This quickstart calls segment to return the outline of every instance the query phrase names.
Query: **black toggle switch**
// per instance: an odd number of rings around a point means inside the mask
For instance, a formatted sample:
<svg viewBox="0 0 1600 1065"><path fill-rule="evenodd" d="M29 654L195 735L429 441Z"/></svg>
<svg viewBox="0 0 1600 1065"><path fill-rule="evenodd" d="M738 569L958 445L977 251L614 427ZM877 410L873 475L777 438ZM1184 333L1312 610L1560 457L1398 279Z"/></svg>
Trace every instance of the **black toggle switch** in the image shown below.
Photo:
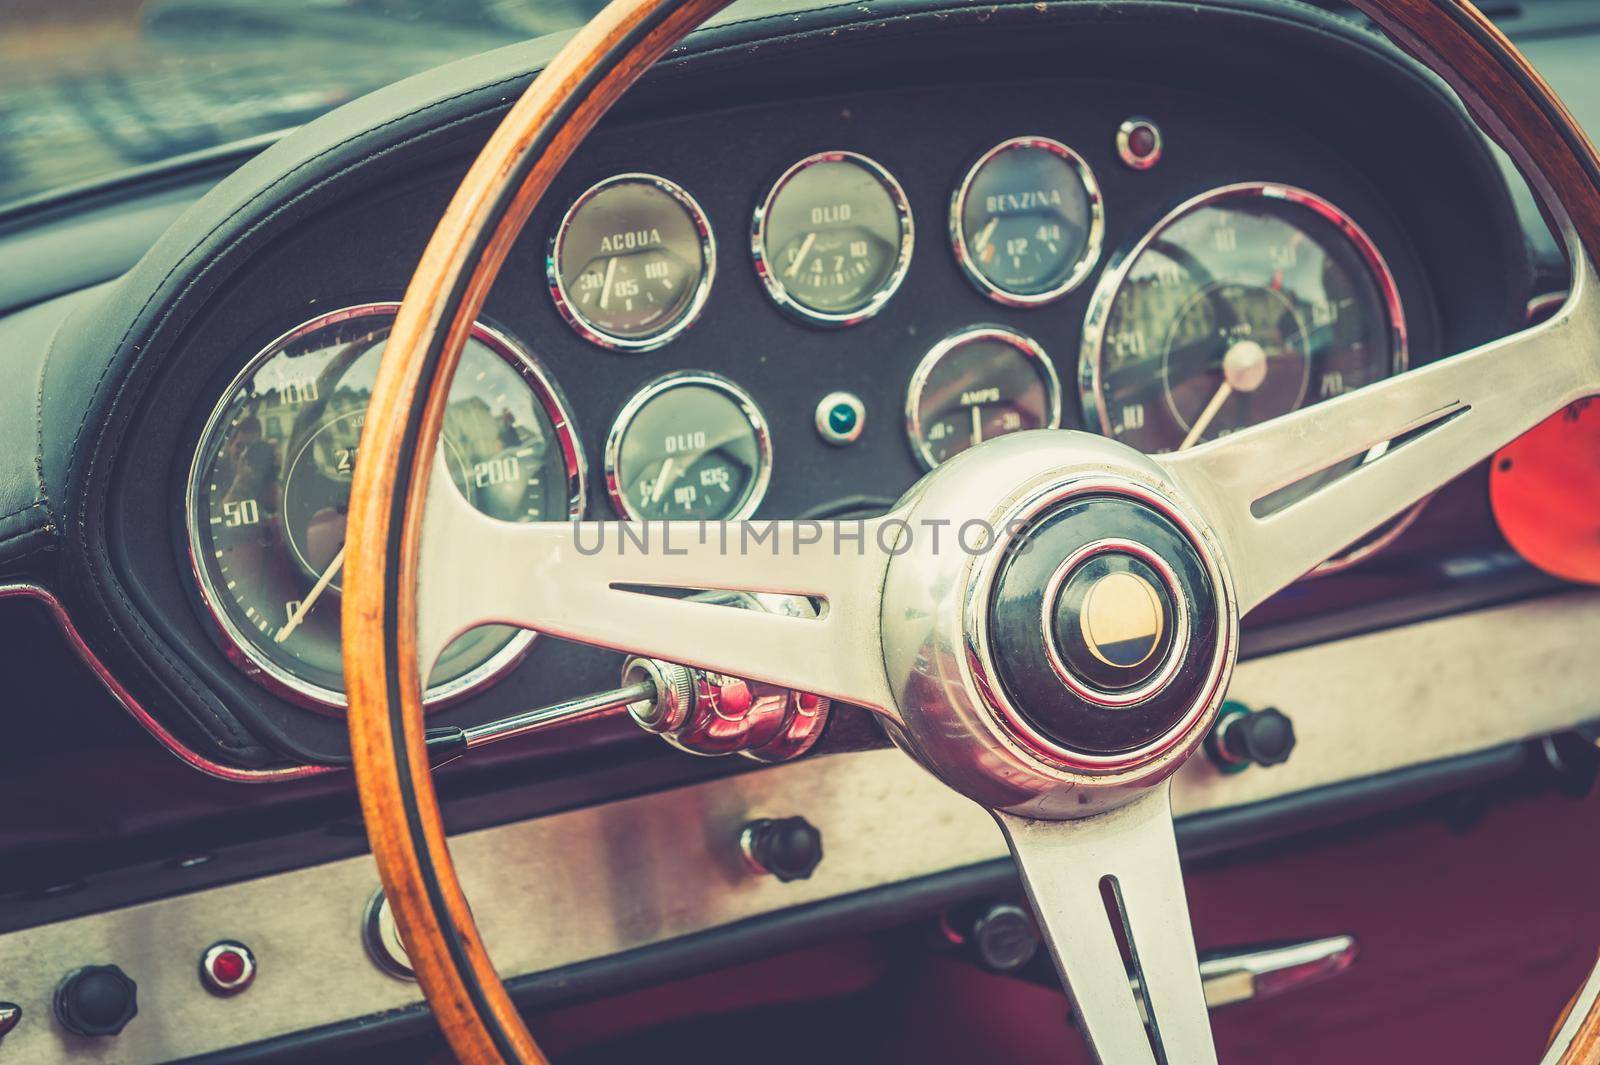
<svg viewBox="0 0 1600 1065"><path fill-rule="evenodd" d="M62 1026L75 1034L91 1037L118 1035L137 1013L136 983L116 965L96 965L79 968L68 974L57 987L54 1002L55 1013Z"/></svg>
<svg viewBox="0 0 1600 1065"><path fill-rule="evenodd" d="M821 832L801 816L779 819L757 819L746 824L740 834L740 847L747 859L758 871L770 874L783 882L809 878L823 858Z"/></svg>
<svg viewBox="0 0 1600 1065"><path fill-rule="evenodd" d="M1289 717L1273 707L1254 712L1241 703L1225 703L1206 742L1207 751L1217 766L1225 772L1238 772L1252 765L1266 767L1286 762L1296 743L1293 725Z"/></svg>

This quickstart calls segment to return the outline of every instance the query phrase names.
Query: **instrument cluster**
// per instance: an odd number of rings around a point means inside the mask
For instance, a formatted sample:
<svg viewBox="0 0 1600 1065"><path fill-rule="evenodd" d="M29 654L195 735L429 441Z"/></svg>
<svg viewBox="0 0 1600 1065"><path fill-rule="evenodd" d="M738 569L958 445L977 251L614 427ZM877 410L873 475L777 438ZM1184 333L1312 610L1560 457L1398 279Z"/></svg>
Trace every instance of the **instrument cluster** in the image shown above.
<svg viewBox="0 0 1600 1065"><path fill-rule="evenodd" d="M946 203L913 205L896 174L862 152L826 149L792 160L755 199L747 231L716 233L694 190L657 173L616 172L571 198L550 230L523 238L544 241L548 296L560 318L598 359L627 358L680 344L715 313L719 287L732 271L748 271L775 310L812 330L853 330L901 299L918 241L937 241L975 291L1009 316L922 340L920 360L902 385L905 448L924 470L998 435L1079 424L1150 452L1181 450L1379 380L1407 366L1407 327L1396 281L1374 241L1335 203L1304 189L1272 181L1222 185L1175 205L1135 241L1107 253L1107 204L1086 155L1058 139L1032 134L1003 139L952 170ZM186 494L187 544L201 597L235 663L278 693L313 709L340 710L339 601L345 514L367 396L396 305L376 302L340 308L295 326L249 360L215 405L194 454ZM651 377L619 407L603 437L604 492L589 492L578 420L600 412L574 410L532 341L486 319L476 325L454 382L443 434L446 464L458 488L484 513L513 522L611 516L633 519L736 520L758 514L770 484L784 473L755 383L688 365ZM429 705L441 705L493 681L525 654L534 634L486 627L459 638L430 677ZM822 440L841 449L859 439L869 410L855 391L832 391L817 404L813 421ZM1062 297L1092 284L1076 350L1047 350L1020 319L1062 314ZM1117 165L1142 172L1159 164L1163 134L1151 120L1131 119L1115 132ZM1398 529L1398 523L1349 555L1367 554Z"/></svg>

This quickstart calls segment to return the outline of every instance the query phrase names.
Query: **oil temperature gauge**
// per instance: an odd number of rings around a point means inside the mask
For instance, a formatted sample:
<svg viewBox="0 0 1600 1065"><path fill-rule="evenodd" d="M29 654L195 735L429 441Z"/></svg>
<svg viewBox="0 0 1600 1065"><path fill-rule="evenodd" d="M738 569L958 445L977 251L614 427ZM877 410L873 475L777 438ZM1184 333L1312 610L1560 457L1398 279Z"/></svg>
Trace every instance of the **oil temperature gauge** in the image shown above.
<svg viewBox="0 0 1600 1065"><path fill-rule="evenodd" d="M1045 352L1035 341L1019 333L996 326L976 326L946 338L928 352L914 374L908 391L906 414L911 445L924 466L931 468L987 439L1024 430L1060 427L1061 397L1058 375Z"/></svg>
<svg viewBox="0 0 1600 1065"><path fill-rule="evenodd" d="M710 372L688 371L665 375L645 386L623 407L608 437L605 452L606 481L613 504L624 517L636 520L739 520L752 515L764 495L771 472L772 450L767 423L753 399L733 382Z"/></svg>

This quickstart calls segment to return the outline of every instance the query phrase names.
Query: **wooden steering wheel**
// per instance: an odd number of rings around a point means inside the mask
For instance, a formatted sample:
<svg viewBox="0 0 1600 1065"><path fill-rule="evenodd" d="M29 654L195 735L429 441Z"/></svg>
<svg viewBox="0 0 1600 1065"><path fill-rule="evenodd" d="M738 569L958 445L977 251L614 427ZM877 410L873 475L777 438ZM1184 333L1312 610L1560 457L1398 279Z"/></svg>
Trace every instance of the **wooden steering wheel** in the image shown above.
<svg viewBox="0 0 1600 1065"><path fill-rule="evenodd" d="M1168 781L1213 722L1236 654L1238 617L1333 553L1576 399L1600 391L1600 159L1568 111L1509 41L1466 0L1353 0L1396 42L1452 85L1483 127L1516 159L1566 248L1574 278L1567 306L1540 326L1177 455L1146 457L1106 439L1068 431L1014 434L966 452L928 476L889 514L843 543L797 523L765 522L757 551L685 532L670 552L581 552L575 526L502 524L475 513L433 466L448 390L469 329L535 203L608 107L654 62L728 0L615 0L569 42L507 114L458 189L419 263L387 345L362 437L350 508L344 606L344 664L356 777L372 848L417 978L455 1052L465 1063L544 1061L487 956L450 859L425 749L420 681L440 650L465 629L491 620L842 699L878 712L898 744L943 781L991 810L1007 838L1096 1060L1115 1065L1160 1061L1215 1063L1172 827ZM1068 562L1114 548L1076 542L1072 515L1088 510L1122 530L1114 549L1146 562L1141 581L1173 623L1170 651L1184 666L1153 675L1130 710L1143 732L1136 748L1107 756L1074 741L1075 723L1110 709L1090 677L1047 653L1054 608L1039 611L1047 589L1075 579ZM825 602L819 618L752 614L637 590L640 586L778 592ZM1577 995L1545 1061L1562 1065L1600 1064L1600 968ZM920 521L977 517L997 531L987 553L948 552L905 537ZM1277 511L1255 506L1272 492L1403 435L1404 443ZM1130 940L1152 1026L1148 1036L1100 895L1108 880Z"/></svg>

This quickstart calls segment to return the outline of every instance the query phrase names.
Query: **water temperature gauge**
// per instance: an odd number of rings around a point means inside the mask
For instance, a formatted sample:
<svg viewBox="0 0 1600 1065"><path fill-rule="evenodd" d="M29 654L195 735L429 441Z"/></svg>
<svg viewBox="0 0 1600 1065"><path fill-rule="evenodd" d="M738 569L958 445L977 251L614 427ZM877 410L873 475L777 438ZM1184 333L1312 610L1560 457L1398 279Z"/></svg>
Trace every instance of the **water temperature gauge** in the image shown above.
<svg viewBox="0 0 1600 1065"><path fill-rule="evenodd" d="M1061 420L1060 381L1051 361L1037 342L1015 331L995 326L977 326L950 336L929 351L913 375L908 392L906 414L909 439L919 459L929 469L990 438L1030 429L1059 427Z"/></svg>
<svg viewBox="0 0 1600 1065"><path fill-rule="evenodd" d="M707 372L689 371L662 376L641 389L622 409L608 437L605 453L606 481L614 505L624 517L637 520L738 520L750 516L764 497L772 466L772 449L767 422L750 396L728 379Z"/></svg>
<svg viewBox="0 0 1600 1065"><path fill-rule="evenodd" d="M611 177L584 192L568 210L553 239L546 265L551 293L559 311L576 332L595 344L615 350L644 351L662 346L690 326L705 306L714 274L715 251L711 228L700 206L681 186L655 175L632 173Z"/></svg>

